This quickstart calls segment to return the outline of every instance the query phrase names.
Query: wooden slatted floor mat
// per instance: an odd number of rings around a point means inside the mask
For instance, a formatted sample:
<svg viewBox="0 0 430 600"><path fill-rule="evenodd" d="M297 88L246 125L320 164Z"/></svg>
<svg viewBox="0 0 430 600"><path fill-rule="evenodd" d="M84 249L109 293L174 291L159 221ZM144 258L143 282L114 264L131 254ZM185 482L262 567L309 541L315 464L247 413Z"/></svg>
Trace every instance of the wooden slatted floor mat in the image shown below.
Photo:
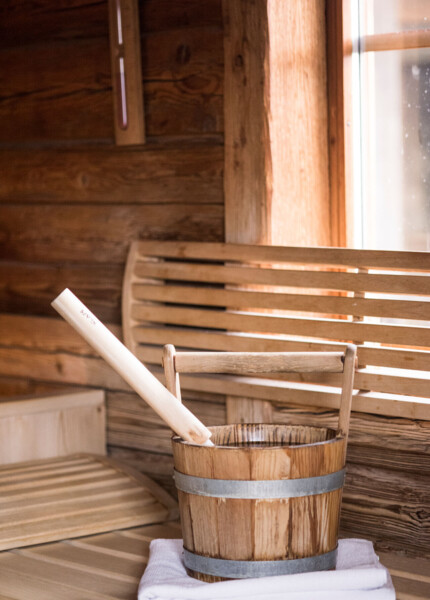
<svg viewBox="0 0 430 600"><path fill-rule="evenodd" d="M79 454L61 458L28 462L0 467L0 550L15 548L89 535L102 532L159 522L178 517L177 504L163 489L150 479L140 473L104 456Z"/></svg>

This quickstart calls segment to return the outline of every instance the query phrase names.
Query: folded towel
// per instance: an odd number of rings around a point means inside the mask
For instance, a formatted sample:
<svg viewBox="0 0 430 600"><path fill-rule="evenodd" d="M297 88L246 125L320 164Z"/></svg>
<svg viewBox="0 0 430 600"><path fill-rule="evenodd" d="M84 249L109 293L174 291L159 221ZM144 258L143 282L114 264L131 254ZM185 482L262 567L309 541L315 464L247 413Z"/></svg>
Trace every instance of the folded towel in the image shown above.
<svg viewBox="0 0 430 600"><path fill-rule="evenodd" d="M395 594L388 571L379 562L370 541L356 539L339 540L336 570L226 581L208 584L187 576L182 557L182 540L169 540L159 539L151 541L149 562L140 583L138 595L138 600L271 600L395 600Z"/></svg>

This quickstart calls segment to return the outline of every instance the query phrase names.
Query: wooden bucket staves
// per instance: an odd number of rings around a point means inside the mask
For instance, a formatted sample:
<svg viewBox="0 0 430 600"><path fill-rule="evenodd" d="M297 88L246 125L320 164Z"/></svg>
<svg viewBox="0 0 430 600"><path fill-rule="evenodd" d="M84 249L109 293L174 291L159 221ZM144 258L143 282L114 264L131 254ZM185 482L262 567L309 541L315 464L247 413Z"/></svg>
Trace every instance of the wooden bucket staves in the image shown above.
<svg viewBox="0 0 430 600"><path fill-rule="evenodd" d="M255 424L236 424L210 428L215 447L204 447L185 442L179 437L173 437L175 481L178 492L184 544L184 561L188 573L198 579L210 582L231 579L268 576L331 569L336 565L338 528L344 472L346 438L342 431L319 427Z"/></svg>

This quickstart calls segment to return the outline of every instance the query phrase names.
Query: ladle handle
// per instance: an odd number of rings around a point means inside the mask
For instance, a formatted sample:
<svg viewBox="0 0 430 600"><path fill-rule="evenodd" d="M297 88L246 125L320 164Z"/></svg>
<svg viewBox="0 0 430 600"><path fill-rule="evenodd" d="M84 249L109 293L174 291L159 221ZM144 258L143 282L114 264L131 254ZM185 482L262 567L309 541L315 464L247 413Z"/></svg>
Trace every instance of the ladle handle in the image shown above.
<svg viewBox="0 0 430 600"><path fill-rule="evenodd" d="M51 304L67 322L76 329L81 335L108 363L154 410L170 427L174 431L186 441L202 445L213 445L210 441L211 432L182 404L164 387L161 383L90 311L70 290L65 289Z"/></svg>

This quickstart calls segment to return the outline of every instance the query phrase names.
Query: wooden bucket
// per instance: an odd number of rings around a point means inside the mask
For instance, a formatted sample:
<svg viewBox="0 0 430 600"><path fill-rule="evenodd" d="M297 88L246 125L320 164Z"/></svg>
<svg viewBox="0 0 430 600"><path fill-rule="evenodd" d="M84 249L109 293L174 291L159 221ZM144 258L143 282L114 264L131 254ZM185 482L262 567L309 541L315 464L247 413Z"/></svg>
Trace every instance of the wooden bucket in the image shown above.
<svg viewBox="0 0 430 600"><path fill-rule="evenodd" d="M344 472L344 462L346 439L342 431L320 427L256 424L236 424L210 428L215 447L196 446L174 436L173 447L175 471L175 483L178 490L184 545L184 559L187 572L195 578L209 582L240 578L256 577L332 569L336 562L338 528Z"/></svg>

